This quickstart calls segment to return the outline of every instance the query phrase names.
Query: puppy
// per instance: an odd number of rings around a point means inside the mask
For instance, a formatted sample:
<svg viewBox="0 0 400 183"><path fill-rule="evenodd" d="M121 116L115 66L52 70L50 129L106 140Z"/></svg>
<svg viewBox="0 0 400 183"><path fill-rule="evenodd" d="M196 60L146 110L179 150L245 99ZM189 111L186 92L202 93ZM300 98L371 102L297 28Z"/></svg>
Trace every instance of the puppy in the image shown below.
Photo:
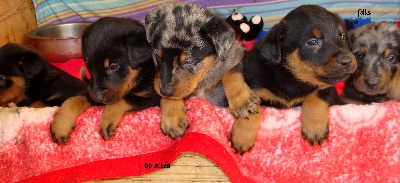
<svg viewBox="0 0 400 183"><path fill-rule="evenodd" d="M235 40L235 33L224 20L218 17L205 8L196 4L176 3L168 3L150 11L145 18L145 23L147 39L152 46L153 52L153 57L156 67L156 74L154 82L154 86L156 91L162 98L160 103L162 112L161 117L161 131L172 138L175 138L183 135L189 124L185 116L185 111L184 100L192 96L203 97L215 105L225 106L229 106L235 116L240 116L239 120L246 120L248 113L254 113L260 110L257 108L259 100L245 82L242 73L240 72L241 60L245 50ZM244 135L237 138L254 142L256 135L252 134L243 133ZM236 143L235 149L241 151L241 143ZM249 145L253 147L254 143Z"/></svg>
<svg viewBox="0 0 400 183"><path fill-rule="evenodd" d="M150 107L159 105L160 98L154 90L153 84L155 72L154 64L151 59L151 51L150 46L146 40L144 26L137 21L121 18L115 18L108 17L100 19L89 26L84 32L82 39L82 53L91 77L88 90L84 93L73 97L64 102L56 115L51 125L51 132L54 142L60 144L68 142L70 131L74 128L76 118L86 109L94 105L105 105L105 109L101 119L100 132L104 140L108 140L114 135L122 117L125 112L141 110Z"/></svg>
<svg viewBox="0 0 400 183"><path fill-rule="evenodd" d="M339 16L317 5L303 5L288 13L285 17L268 32L265 38L258 42L252 50L244 56L243 62L244 68L244 73L246 80L249 85L262 100L262 105L271 106L281 108L288 108L300 105L302 106L301 120L302 124L302 136L313 145L317 142L320 146L324 140L328 138L329 131L328 122L328 108L332 105L338 103L338 96L333 83L347 79L356 69L357 63L353 55L349 49L350 43L343 23Z"/></svg>
<svg viewBox="0 0 400 183"><path fill-rule="evenodd" d="M35 50L13 43L9 43L0 48L0 106L4 107L8 105L14 104L19 107L22 106L36 107L55 106L59 106L68 98L86 89L86 85L83 81L76 78L56 67L51 65L48 60Z"/></svg>
<svg viewBox="0 0 400 183"><path fill-rule="evenodd" d="M384 102L388 100L400 100L400 75L399 71L400 45L400 30L395 24L383 23L373 23L365 25L354 30L350 36L350 39L352 43L352 51L355 56L358 63L358 67L356 71L345 83L340 99L342 103L366 104L374 102Z"/></svg>

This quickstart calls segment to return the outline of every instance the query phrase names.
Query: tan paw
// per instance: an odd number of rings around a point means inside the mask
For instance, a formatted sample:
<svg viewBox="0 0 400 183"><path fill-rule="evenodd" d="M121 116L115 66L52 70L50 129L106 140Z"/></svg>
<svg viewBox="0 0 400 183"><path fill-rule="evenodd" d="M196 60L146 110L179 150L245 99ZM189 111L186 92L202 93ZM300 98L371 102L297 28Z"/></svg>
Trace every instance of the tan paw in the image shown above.
<svg viewBox="0 0 400 183"><path fill-rule="evenodd" d="M163 134L169 136L174 139L177 137L179 137L183 136L186 130L190 126L186 117L185 112L186 114L186 109L184 105L183 100L177 100L165 98L162 98L161 103L161 129Z"/></svg>
<svg viewBox="0 0 400 183"><path fill-rule="evenodd" d="M222 81L224 90L229 104L229 108L235 117L239 117L248 118L249 114L258 113L257 107L261 101L259 97L252 91L245 81L242 73L237 70L241 70L237 68L233 69L225 74Z"/></svg>
<svg viewBox="0 0 400 183"><path fill-rule="evenodd" d="M108 140L115 135L116 129L118 125L119 121L118 123L114 121L110 120L107 119L107 120L102 119L100 127L100 133L102 137L104 140Z"/></svg>
<svg viewBox="0 0 400 183"><path fill-rule="evenodd" d="M261 101L255 94L253 91L249 90L242 90L242 91L233 96L228 99L229 103L229 107L231 111L236 118L238 117L247 118L248 120L250 114L258 113L257 107Z"/></svg>
<svg viewBox="0 0 400 183"><path fill-rule="evenodd" d="M230 138L232 145L236 152L243 154L246 152L251 150L255 144L256 138L258 133L259 125L261 121L261 113L257 113L253 114L249 114L249 119L243 118L237 118L233 124L232 129L231 138ZM258 109L260 110L259 106Z"/></svg>
<svg viewBox="0 0 400 183"><path fill-rule="evenodd" d="M184 117L186 116L181 114L177 114L173 116L171 116L163 117L161 121L161 129L163 134L166 135L170 136L173 140L174 138L183 136L186 130L190 126L186 117Z"/></svg>
<svg viewBox="0 0 400 183"><path fill-rule="evenodd" d="M315 91L306 97L302 105L302 111L300 119L302 124L302 129L301 131L303 139L308 140L311 145L317 144L321 145L325 139L328 139L329 131L328 120L329 122L328 116L329 104L318 96L318 91Z"/></svg>
<svg viewBox="0 0 400 183"><path fill-rule="evenodd" d="M50 127L50 130L52 138L53 141L58 144L65 144L68 142L71 130L73 130L75 127L75 119L63 117L66 115L58 113L57 113Z"/></svg>
<svg viewBox="0 0 400 183"><path fill-rule="evenodd" d="M100 127L100 133L102 137L104 140L108 140L112 138L115 134L118 127L121 121L123 116L125 113L133 108L133 106L132 106L124 100L121 100L113 104L106 105L104 111L102 115Z"/></svg>
<svg viewBox="0 0 400 183"><path fill-rule="evenodd" d="M321 122L317 123L303 123L302 127L302 131L301 131L303 139L308 141L311 145L316 145L314 144L322 145L323 141L328 139L329 133L329 127L327 122Z"/></svg>
<svg viewBox="0 0 400 183"><path fill-rule="evenodd" d="M91 106L86 97L82 96L75 96L66 100L61 106L59 110L56 114L52 123L50 127L50 130L53 141L58 144L66 144L69 139L70 133L75 127L75 121L80 114L85 110Z"/></svg>

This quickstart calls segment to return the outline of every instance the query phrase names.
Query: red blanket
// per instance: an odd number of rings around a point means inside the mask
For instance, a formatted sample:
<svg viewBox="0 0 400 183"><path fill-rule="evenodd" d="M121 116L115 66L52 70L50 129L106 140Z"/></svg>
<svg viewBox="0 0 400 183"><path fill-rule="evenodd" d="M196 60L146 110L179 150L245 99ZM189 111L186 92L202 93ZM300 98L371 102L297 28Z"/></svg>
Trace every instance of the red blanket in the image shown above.
<svg viewBox="0 0 400 183"><path fill-rule="evenodd" d="M125 115L114 138L108 141L103 141L99 133L100 118L104 107L91 107L78 118L76 128L71 134L70 141L65 145L59 146L51 141L49 126L57 107L40 109L24 108L1 109L0 126L1 133L0 166L1 182L79 182L95 179L113 178L145 174L160 169L163 165L170 164L183 152L189 151L201 153L215 162L233 182L397 182L400 178L399 160L400 156L400 119L400 103L394 102L361 106L354 105L334 106L330 108L330 124L331 132L329 141L320 146L311 147L308 143L302 140L300 133L300 108L281 110L264 107L262 113L263 118L255 146L252 151L241 156L234 153L228 139L233 119L228 109L212 106L204 99L194 98L185 103L188 109L187 116L191 125L184 137L174 140L163 135L159 128L160 109L156 107Z"/></svg>
<svg viewBox="0 0 400 183"><path fill-rule="evenodd" d="M388 102L383 104L334 106L330 108L330 139L321 146L312 147L300 137L300 108L281 110L263 107L263 118L255 146L251 151L242 156L235 154L228 139L233 118L228 109L212 106L206 100L195 98L184 102L188 109L187 117L191 125L184 137L174 140L163 135L159 127L160 109L156 107L125 115L114 138L109 141L103 141L99 133L100 117L105 107L91 107L78 118L75 129L71 134L70 141L65 145L59 146L51 141L49 126L58 107L51 107L39 109L27 108L0 108L0 182L80 182L90 180L141 175L156 171L172 163L181 153L189 151L201 153L216 163L233 182L396 182L400 181L400 147L400 102ZM83 64L81 60L71 60L60 67L79 77L79 65Z"/></svg>

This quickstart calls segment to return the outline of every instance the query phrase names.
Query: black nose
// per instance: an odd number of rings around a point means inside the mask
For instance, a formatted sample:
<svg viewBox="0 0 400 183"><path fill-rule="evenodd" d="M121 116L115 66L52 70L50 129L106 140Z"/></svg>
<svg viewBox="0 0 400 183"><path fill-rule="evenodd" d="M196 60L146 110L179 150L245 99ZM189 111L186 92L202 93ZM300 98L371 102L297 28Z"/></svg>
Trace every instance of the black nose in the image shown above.
<svg viewBox="0 0 400 183"><path fill-rule="evenodd" d="M6 77L4 75L0 75L0 86L4 86L6 82Z"/></svg>
<svg viewBox="0 0 400 183"><path fill-rule="evenodd" d="M93 101L95 101L97 103L103 103L105 98L104 93L104 89L89 89L90 92L89 93Z"/></svg>
<svg viewBox="0 0 400 183"><path fill-rule="evenodd" d="M172 85L168 85L164 86L161 86L160 91L161 94L165 96L170 97L174 94L174 87L173 89Z"/></svg>
<svg viewBox="0 0 400 183"><path fill-rule="evenodd" d="M365 80L365 84L367 85L369 89L374 90L376 89L378 84L379 84L379 80L376 78L370 78L372 79L367 79Z"/></svg>
<svg viewBox="0 0 400 183"><path fill-rule="evenodd" d="M338 59L338 63L342 65L343 67L347 67L352 61L353 60L349 57L342 57Z"/></svg>

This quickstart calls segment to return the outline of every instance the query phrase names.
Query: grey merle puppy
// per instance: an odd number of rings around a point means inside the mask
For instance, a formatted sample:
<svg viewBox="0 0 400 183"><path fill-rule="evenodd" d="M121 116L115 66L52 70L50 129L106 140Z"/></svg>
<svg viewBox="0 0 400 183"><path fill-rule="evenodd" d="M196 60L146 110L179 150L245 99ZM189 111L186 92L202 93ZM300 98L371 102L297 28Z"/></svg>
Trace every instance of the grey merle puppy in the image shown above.
<svg viewBox="0 0 400 183"><path fill-rule="evenodd" d="M235 33L225 21L202 6L188 3L168 3L150 11L145 18L145 26L147 38L152 47L152 53L156 68L156 73L154 84L156 91L161 97L161 129L163 133L173 138L183 135L189 124L185 116L185 107L183 101L189 97L194 96L203 97L215 105L228 106L238 118L236 122L247 121L246 117L251 113L259 112L258 104L259 100L245 82L241 70L241 60L245 51L235 40ZM248 128L244 127L232 133L233 146L237 151L242 152L249 150L254 144L256 133L248 132Z"/></svg>
<svg viewBox="0 0 400 183"><path fill-rule="evenodd" d="M378 23L373 23L365 25L356 29L351 33L350 37L352 44L352 51L354 54L358 63L358 67L356 71L346 82L340 97L342 103L365 104L375 102L383 102L389 100L400 100L400 74L399 69L400 47L400 30L396 25L383 22Z"/></svg>

